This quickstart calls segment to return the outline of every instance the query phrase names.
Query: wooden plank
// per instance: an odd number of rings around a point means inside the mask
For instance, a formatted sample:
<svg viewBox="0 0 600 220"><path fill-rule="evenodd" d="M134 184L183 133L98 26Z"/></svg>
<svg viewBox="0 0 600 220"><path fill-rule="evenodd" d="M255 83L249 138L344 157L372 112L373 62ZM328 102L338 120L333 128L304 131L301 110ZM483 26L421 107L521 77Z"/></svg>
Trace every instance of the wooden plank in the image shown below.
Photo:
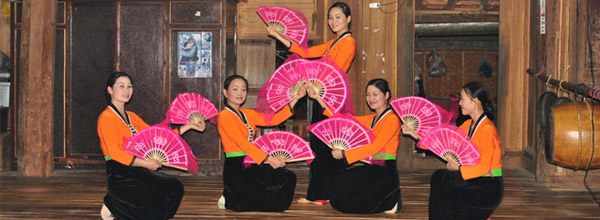
<svg viewBox="0 0 600 220"><path fill-rule="evenodd" d="M162 170L182 180L185 187L185 195L174 219L322 219L326 220L345 219L428 219L429 182L432 170L400 170L399 175L403 208L398 214L347 214L336 211L329 205L318 206L293 202L288 210L279 213L263 212L237 212L218 209L216 203L223 191L222 178L218 176L195 175L171 170ZM101 171L67 170L58 170L54 176L46 178L35 178L19 177L13 172L0 172L0 179L2 183L0 190L0 219L98 219L103 197L106 193L105 173ZM492 215L492 219L598 219L598 207L582 186L547 186L534 183L534 175L521 169L506 169L504 178L505 186L503 201ZM304 197L308 185L308 168L304 165L293 165L292 169L298 177L294 198ZM600 182L591 182L596 196L600 196Z"/></svg>
<svg viewBox="0 0 600 220"><path fill-rule="evenodd" d="M529 119L527 114L529 98L528 89L529 84L528 77L522 77L529 65L530 47L530 13L530 2L514 0L513 1L500 1L500 10L499 63L498 67L499 71L499 83L497 125L502 144L503 151L522 151L523 147L527 142L527 123Z"/></svg>
<svg viewBox="0 0 600 220"><path fill-rule="evenodd" d="M32 0L23 3L23 25L21 51L21 70L18 85L19 95L18 99L19 105L18 132L19 146L18 169L19 175L28 176L48 176L52 174L53 170L52 146L53 140L52 134L53 116L52 112L53 100L55 19L56 1Z"/></svg>
<svg viewBox="0 0 600 220"><path fill-rule="evenodd" d="M238 3L237 14L237 36L241 39L270 39L266 33L266 25L264 22L256 12L256 9L261 6L279 6L302 11L308 21L309 39L318 39L319 35L316 35L318 26L317 23L318 22L316 13L317 5L317 1L309 0L297 0L293 1L281 0L249 0L246 2L242 2Z"/></svg>

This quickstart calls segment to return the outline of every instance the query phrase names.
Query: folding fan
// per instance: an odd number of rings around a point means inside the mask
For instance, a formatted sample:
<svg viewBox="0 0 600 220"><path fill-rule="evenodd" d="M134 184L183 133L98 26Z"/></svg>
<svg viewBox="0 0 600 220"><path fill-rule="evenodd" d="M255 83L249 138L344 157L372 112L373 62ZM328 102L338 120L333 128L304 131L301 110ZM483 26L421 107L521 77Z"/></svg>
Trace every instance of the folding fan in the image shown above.
<svg viewBox="0 0 600 220"><path fill-rule="evenodd" d="M350 94L350 90L349 81L345 72L332 61L330 57L326 56L317 60L307 60L303 62L297 67L299 71L306 75L306 80L310 87L316 90L329 109L333 113L353 113L353 109Z"/></svg>
<svg viewBox="0 0 600 220"><path fill-rule="evenodd" d="M332 117L310 125L307 129L332 149L340 149L344 150L358 148L370 143L376 138L371 131L351 116L347 114L343 115L336 115ZM372 156L362 161L368 163L372 163Z"/></svg>
<svg viewBox="0 0 600 220"><path fill-rule="evenodd" d="M433 128L441 124L449 124L453 115L425 98L414 96L409 96L407 97L402 97L391 100L390 104L402 121L405 124L414 130L419 136L424 137Z"/></svg>
<svg viewBox="0 0 600 220"><path fill-rule="evenodd" d="M218 111L214 105L207 99L201 95L197 93L180 93L176 97L171 104L167 113L167 117L170 123L177 124L197 124L201 121L216 118ZM212 119L211 122L216 123Z"/></svg>
<svg viewBox="0 0 600 220"><path fill-rule="evenodd" d="M314 159L314 155L308 143L303 139L297 135L291 132L283 131L274 131L263 135L253 141L253 144L266 153L271 156L275 157L279 157L283 158L287 162L294 162ZM249 157L247 155L244 159L245 164L257 163Z"/></svg>
<svg viewBox="0 0 600 220"><path fill-rule="evenodd" d="M125 151L139 158L149 158L156 159L163 162L163 165L188 171L193 173L197 173L198 166L197 168L196 158L193 154L192 150L182 138L167 127L157 126L152 126L142 130L132 137L124 139Z"/></svg>
<svg viewBox="0 0 600 220"><path fill-rule="evenodd" d="M266 94L267 102L270 108L275 112L279 110L289 103L297 94L300 88L304 83L303 78L305 78L302 73L297 71L297 66L302 63L307 61L301 59L297 59L285 63L278 67L265 85L266 89Z"/></svg>
<svg viewBox="0 0 600 220"><path fill-rule="evenodd" d="M480 155L476 145L470 141L466 134L456 126L443 124L434 128L421 140L416 144L420 147L431 151L445 160L452 159L460 165L473 165L478 163Z"/></svg>
<svg viewBox="0 0 600 220"><path fill-rule="evenodd" d="M308 36L308 21L302 12L297 10L290 9L282 7L272 6L270 7L262 6L255 9L264 22L270 25L274 25L277 31L282 34L295 43L303 48L307 48Z"/></svg>

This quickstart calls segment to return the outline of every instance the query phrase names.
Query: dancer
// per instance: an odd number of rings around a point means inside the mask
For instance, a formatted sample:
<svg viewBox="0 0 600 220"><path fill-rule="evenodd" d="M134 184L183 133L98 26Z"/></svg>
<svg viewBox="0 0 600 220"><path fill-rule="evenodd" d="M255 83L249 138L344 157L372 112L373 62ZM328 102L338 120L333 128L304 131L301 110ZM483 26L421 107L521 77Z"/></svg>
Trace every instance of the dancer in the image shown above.
<svg viewBox="0 0 600 220"><path fill-rule="evenodd" d="M370 108L374 113L355 117L361 124L371 129L375 137L372 143L350 150L333 149L330 154L336 159L341 160L348 164L352 164L350 167L333 176L333 195L331 199L331 204L334 209L346 213L377 213L381 212L394 213L401 209L402 205L398 174L397 170L396 157L399 142L400 128L400 120L389 105L391 94L388 83L385 79L378 78L369 81L366 87L366 99ZM364 164L358 161L372 156L385 161L384 166ZM316 91L308 89L309 96L325 107L325 103L320 98ZM330 111L325 112L330 116Z"/></svg>
<svg viewBox="0 0 600 220"><path fill-rule="evenodd" d="M474 81L464 85L461 91L461 98L459 103L463 114L471 118L463 123L460 127L477 147L480 153L480 159L478 164L460 166L452 160L448 160L447 169L440 169L435 171L431 178L429 205L429 219L487 219L503 200L504 184L502 175L501 152L500 140L496 127L492 121L494 112L494 108L488 98L487 88L483 83ZM403 133L417 138L416 133L408 127L402 126Z"/></svg>
<svg viewBox="0 0 600 220"><path fill-rule="evenodd" d="M244 77L239 75L231 75L225 80L223 92L226 104L225 109L219 113L217 126L226 157L223 174L224 192L218 203L219 208L225 208L236 211L259 211L280 212L288 209L292 201L296 184L296 174L285 168L285 161L268 155L252 144L255 136L256 126L276 126L293 115L292 110L299 99L306 95L306 85L298 91L298 95L289 104L274 115L268 124L264 115L248 108L241 108L246 100L248 83ZM257 163L245 168L243 161L246 154Z"/></svg>
<svg viewBox="0 0 600 220"><path fill-rule="evenodd" d="M131 78L126 72L114 72L108 77L105 95L109 106L99 115L97 129L102 151L106 161L106 178L108 194L104 197L104 202L101 212L102 219L168 219L173 217L177 211L184 193L184 188L182 182L174 177L155 171L161 167L162 162L154 159L138 158L126 152L123 145L123 138L133 136L139 131L150 126L136 114L125 110L125 104L129 102L133 94L133 83ZM191 129L204 132L205 126L203 121L198 125L186 124L175 130L175 132L182 134Z"/></svg>
<svg viewBox="0 0 600 220"><path fill-rule="evenodd" d="M323 44L311 47L306 50L295 44L276 31L275 26L268 26L267 31L268 35L273 37L288 47L290 51L304 58L314 58L326 56L330 56L335 63L342 69L347 72L355 56L356 42L349 30L351 22L351 14L349 6L346 3L340 2L332 4L328 11L328 23L331 30L336 34L336 38L329 41ZM324 204L331 198L331 181L327 178L338 171L345 169L344 164L332 158L330 152L332 151L316 137L310 136L310 143L311 148L315 154L315 160L310 164L309 184L306 197L298 200L301 203L305 203ZM311 124L318 122L326 118L323 114L323 108L317 104L310 104L312 111Z"/></svg>

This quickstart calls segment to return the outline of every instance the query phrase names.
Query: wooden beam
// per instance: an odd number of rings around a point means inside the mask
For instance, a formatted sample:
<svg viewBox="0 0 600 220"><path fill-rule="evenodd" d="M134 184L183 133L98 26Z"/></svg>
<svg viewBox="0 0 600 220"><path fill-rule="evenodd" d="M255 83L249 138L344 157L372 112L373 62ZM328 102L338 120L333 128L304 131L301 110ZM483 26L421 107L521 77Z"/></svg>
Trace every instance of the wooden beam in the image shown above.
<svg viewBox="0 0 600 220"><path fill-rule="evenodd" d="M53 101L54 61L54 50L56 1L50 0L32 0L23 2L22 29L20 62L21 70L19 79L17 83L18 105L18 143L18 175L25 176L50 176L53 171L53 135L52 131L53 119Z"/></svg>
<svg viewBox="0 0 600 220"><path fill-rule="evenodd" d="M429 23L452 22L499 22L499 11L457 11L435 10L423 10L421 11L415 11L415 23Z"/></svg>

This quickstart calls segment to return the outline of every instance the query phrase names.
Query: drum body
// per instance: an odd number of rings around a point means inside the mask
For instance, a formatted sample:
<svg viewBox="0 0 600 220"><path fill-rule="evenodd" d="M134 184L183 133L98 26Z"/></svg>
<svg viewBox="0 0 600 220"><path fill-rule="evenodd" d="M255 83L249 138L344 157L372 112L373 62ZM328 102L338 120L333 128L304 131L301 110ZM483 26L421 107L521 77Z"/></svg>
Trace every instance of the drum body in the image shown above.
<svg viewBox="0 0 600 220"><path fill-rule="evenodd" d="M553 107L548 119L548 137L545 151L547 162L575 170L582 169L592 169L600 168L600 104L595 103L577 102L571 102L558 105ZM592 122L594 125L594 131L592 131ZM593 110L593 118L591 113Z"/></svg>

